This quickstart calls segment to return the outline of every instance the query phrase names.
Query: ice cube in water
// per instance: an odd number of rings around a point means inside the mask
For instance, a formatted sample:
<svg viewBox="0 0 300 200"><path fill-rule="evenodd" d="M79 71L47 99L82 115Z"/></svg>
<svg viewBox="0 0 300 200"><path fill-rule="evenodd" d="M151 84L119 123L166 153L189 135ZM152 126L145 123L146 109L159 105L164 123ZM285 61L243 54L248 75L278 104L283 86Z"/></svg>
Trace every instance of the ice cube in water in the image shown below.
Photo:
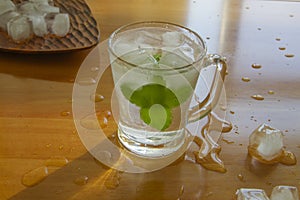
<svg viewBox="0 0 300 200"><path fill-rule="evenodd" d="M299 200L299 196L297 187L291 186L277 186L273 188L271 196L271 200Z"/></svg>
<svg viewBox="0 0 300 200"><path fill-rule="evenodd" d="M147 31L138 31L134 34L131 36L134 36L135 44L140 48L149 48L156 47L160 45L161 39L158 34L156 34L153 30L152 32L151 29Z"/></svg>
<svg viewBox="0 0 300 200"><path fill-rule="evenodd" d="M169 46L172 47L177 47L181 45L183 43L184 39L182 34L178 32L173 32L169 31L171 32L167 32L163 34L162 35L162 41L163 45Z"/></svg>

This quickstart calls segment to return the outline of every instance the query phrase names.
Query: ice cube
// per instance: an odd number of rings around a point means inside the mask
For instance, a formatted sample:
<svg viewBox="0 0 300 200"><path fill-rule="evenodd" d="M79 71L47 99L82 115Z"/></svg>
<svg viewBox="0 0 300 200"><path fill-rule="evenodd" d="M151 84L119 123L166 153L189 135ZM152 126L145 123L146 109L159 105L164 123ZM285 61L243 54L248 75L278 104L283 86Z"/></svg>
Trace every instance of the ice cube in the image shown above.
<svg viewBox="0 0 300 200"><path fill-rule="evenodd" d="M14 11L9 11L11 12L7 12L1 15L0 18L0 28L6 31L7 31L7 23L12 19L20 15L20 14Z"/></svg>
<svg viewBox="0 0 300 200"><path fill-rule="evenodd" d="M140 48L144 49L147 48L151 48L159 46L161 42L161 38L156 34L149 31L149 32L142 30L143 31L138 31L134 34L132 34L132 37L134 37L135 44Z"/></svg>
<svg viewBox="0 0 300 200"><path fill-rule="evenodd" d="M37 4L50 5L52 5L52 1L44 0L28 0L31 2Z"/></svg>
<svg viewBox="0 0 300 200"><path fill-rule="evenodd" d="M12 38L14 41L18 42L30 38L31 34L32 34L31 25L27 18L24 16L20 16L15 18L14 18L8 22L7 29L8 29L8 33Z"/></svg>
<svg viewBox="0 0 300 200"><path fill-rule="evenodd" d="M249 138L249 144L248 151L249 149L249 154L254 157L261 161L263 161L270 162L275 160L279 161L280 158L283 152L283 135L281 131L268 125L264 124L262 124L256 129L252 133Z"/></svg>
<svg viewBox="0 0 300 200"><path fill-rule="evenodd" d="M177 47L181 45L182 45L182 44L184 40L183 35L181 33L177 32L167 32L163 34L162 35L162 41L163 45L165 45L171 47Z"/></svg>
<svg viewBox="0 0 300 200"><path fill-rule="evenodd" d="M48 32L47 25L44 17L42 16L33 16L29 19L31 19L32 25L33 30L34 34L40 37L41 37L45 36Z"/></svg>
<svg viewBox="0 0 300 200"><path fill-rule="evenodd" d="M260 189L248 188L241 188L237 190L236 195L236 200L269 200L269 199L264 190Z"/></svg>
<svg viewBox="0 0 300 200"><path fill-rule="evenodd" d="M271 200L299 200L299 195L297 187L291 186L277 186L273 188L271 196Z"/></svg>
<svg viewBox="0 0 300 200"><path fill-rule="evenodd" d="M53 33L58 36L63 37L69 32L70 28L70 24L69 15L67 14L56 14L53 21L52 26L51 28Z"/></svg>
<svg viewBox="0 0 300 200"><path fill-rule="evenodd" d="M1 0L0 3L0 15L1 15L7 12L14 11L16 8L15 4L11 1L9 0Z"/></svg>
<svg viewBox="0 0 300 200"><path fill-rule="evenodd" d="M60 8L58 7L53 6L44 4L37 4L36 7L39 11L45 15L49 13L58 13L60 12Z"/></svg>
<svg viewBox="0 0 300 200"><path fill-rule="evenodd" d="M35 4L31 2L24 2L18 5L18 10L21 14L30 15L35 14L33 15L39 14L39 11L37 9Z"/></svg>

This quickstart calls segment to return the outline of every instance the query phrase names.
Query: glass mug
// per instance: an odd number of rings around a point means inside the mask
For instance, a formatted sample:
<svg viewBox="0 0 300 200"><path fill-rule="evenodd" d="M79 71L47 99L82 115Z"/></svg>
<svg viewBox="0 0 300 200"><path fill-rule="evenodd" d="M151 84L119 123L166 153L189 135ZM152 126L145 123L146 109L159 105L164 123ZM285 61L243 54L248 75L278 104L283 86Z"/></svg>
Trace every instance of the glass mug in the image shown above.
<svg viewBox="0 0 300 200"><path fill-rule="evenodd" d="M115 90L114 90L118 106L118 138L121 145L131 152L139 156L150 158L159 158L170 155L182 147L187 136L186 127L188 123L198 120L207 115L217 103L222 86L226 70L226 66L225 59L218 55L207 54L206 44L198 34L191 30L182 26L170 23L162 22L140 22L124 26L113 32L108 41L109 54ZM216 69L212 76L212 84L206 98L195 106L190 107L191 100L194 96L194 92L201 70L213 64Z"/></svg>

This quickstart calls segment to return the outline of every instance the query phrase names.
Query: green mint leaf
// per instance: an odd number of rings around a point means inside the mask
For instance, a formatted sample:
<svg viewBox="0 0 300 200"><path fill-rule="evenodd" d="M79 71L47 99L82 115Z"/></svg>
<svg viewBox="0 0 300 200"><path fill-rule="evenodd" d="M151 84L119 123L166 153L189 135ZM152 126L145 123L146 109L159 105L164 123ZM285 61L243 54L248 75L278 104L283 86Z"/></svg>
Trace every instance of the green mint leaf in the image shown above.
<svg viewBox="0 0 300 200"><path fill-rule="evenodd" d="M130 102L140 107L146 108L146 107L150 108L151 106L155 104L159 104L163 106L164 107L172 108L176 107L180 105L180 103L176 96L171 90L164 86L159 84L150 84L142 86L133 92L130 98Z"/></svg>
<svg viewBox="0 0 300 200"><path fill-rule="evenodd" d="M154 54L153 57L157 62L158 64L160 60L162 56L162 54L161 53L156 53L158 54Z"/></svg>
<svg viewBox="0 0 300 200"><path fill-rule="evenodd" d="M125 84L121 86L121 90L123 94L131 103L136 105L136 106L140 107L140 116L143 121L150 126L159 130L165 130L171 125L172 121L172 114L171 110L176 107L180 105L180 102L177 97L173 92L173 91L163 85L159 84L152 83L150 84L144 85L132 92L132 90L129 86ZM178 94L183 95L188 94L188 90L183 90Z"/></svg>
<svg viewBox="0 0 300 200"><path fill-rule="evenodd" d="M170 109L168 108L166 108L158 104L154 104L156 105L151 106L151 108L141 108L140 111L140 116L143 121L150 126L158 130L163 131L169 127L171 125L172 121L172 114Z"/></svg>

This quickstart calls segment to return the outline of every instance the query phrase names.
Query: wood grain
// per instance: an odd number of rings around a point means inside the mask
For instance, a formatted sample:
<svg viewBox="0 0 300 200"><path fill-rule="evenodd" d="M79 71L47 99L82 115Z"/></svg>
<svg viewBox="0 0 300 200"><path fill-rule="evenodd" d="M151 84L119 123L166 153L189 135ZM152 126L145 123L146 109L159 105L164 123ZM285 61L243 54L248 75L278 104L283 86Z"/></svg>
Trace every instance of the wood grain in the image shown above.
<svg viewBox="0 0 300 200"><path fill-rule="evenodd" d="M104 200L172 200L176 199L189 200L233 200L237 188L263 188L269 196L275 185L292 185L300 188L300 100L300 74L299 45L300 3L296 1L211 0L131 0L86 0L95 19L101 28L101 40L105 41L113 31L123 25L138 21L150 20L167 21L183 25L199 33L206 41L209 53L218 53L227 57L228 63L228 73L225 82L227 104L226 109L226 119L233 123L234 128L231 132L223 134L218 143L221 147L220 157L228 172L220 173L208 170L199 165L188 160L177 162L163 169L151 173L139 174L121 173L116 186L108 185L106 180L111 180L118 173L96 161L82 143L76 131L72 115L72 93L77 71L91 49L60 54L31 55L6 52L0 52L0 200L67 200L71 199ZM282 164L264 165L253 161L248 155L247 148L250 134L262 123L266 123L283 131L285 147L296 155L298 161L296 165L288 166ZM63 156L69 160L68 165L53 170L46 179L34 187L25 187L21 181L24 174L31 170L41 167L51 156ZM96 104L95 108L100 111L110 109L110 93L113 88L111 71L107 70L103 75L103 83L96 91L105 97L103 101ZM86 185L75 185L74 180L82 175L89 178ZM109 122L105 130L111 132L117 131L113 118L109 118ZM262 101L257 101L250 97L258 93L266 98ZM254 62L263 65L259 70L251 67ZM71 112L70 116L60 116L63 111ZM294 54L294 58L286 58L284 54ZM241 77L249 77L250 82L244 82ZM275 94L268 94L269 89ZM287 50L279 50L283 46Z"/></svg>

